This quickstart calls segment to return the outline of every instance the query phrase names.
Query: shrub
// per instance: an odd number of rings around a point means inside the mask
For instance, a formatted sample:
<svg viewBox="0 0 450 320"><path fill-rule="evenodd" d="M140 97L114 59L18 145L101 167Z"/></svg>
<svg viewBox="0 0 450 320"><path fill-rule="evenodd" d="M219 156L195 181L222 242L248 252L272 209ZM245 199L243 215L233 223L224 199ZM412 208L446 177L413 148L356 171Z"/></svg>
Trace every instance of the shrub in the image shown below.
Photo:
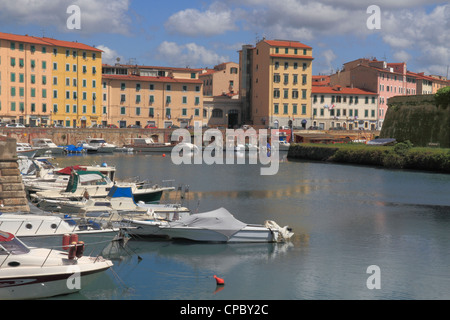
<svg viewBox="0 0 450 320"><path fill-rule="evenodd" d="M450 86L448 86L438 90L435 96L436 105L444 108L445 110L450 104Z"/></svg>

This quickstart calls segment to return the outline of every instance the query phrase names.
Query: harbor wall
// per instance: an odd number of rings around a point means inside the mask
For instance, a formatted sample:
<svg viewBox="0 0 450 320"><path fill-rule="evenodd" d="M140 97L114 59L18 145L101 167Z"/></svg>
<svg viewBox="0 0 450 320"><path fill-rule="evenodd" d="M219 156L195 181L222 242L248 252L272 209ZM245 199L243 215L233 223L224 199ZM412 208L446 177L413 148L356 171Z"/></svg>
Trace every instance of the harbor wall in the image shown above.
<svg viewBox="0 0 450 320"><path fill-rule="evenodd" d="M4 213L25 212L29 212L30 210L27 199L17 161L16 144L16 139L1 136L0 139L0 212Z"/></svg>
<svg viewBox="0 0 450 320"><path fill-rule="evenodd" d="M400 142L408 140L415 146L421 147L434 146L438 146L442 148L450 148L450 106L436 106L435 95L419 95L415 96L399 96L388 99L389 108L380 135L381 138L394 138Z"/></svg>
<svg viewBox="0 0 450 320"><path fill-rule="evenodd" d="M0 133L10 138L15 138L17 142L32 143L32 140L38 138L46 138L51 139L56 145L75 145L80 141L84 140L87 138L103 138L109 143L121 146L130 142L131 138L137 138L152 137L157 142L170 142L171 132L174 130L166 129L121 129L99 128L42 128L38 127L36 128L0 128Z"/></svg>

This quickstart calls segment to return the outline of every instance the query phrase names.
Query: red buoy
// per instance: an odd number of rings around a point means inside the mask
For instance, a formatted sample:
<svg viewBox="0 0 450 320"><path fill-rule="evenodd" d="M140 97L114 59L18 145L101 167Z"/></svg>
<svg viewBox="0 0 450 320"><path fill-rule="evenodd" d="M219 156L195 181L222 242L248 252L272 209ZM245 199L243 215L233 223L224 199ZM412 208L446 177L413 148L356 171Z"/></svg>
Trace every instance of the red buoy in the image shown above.
<svg viewBox="0 0 450 320"><path fill-rule="evenodd" d="M224 280L220 278L215 275L214 274L214 278L216 281L217 285L223 285L225 284Z"/></svg>
<svg viewBox="0 0 450 320"><path fill-rule="evenodd" d="M63 243L63 248L64 250L68 250L69 249L70 239L70 235L68 234L64 234L63 236L62 245Z"/></svg>
<svg viewBox="0 0 450 320"><path fill-rule="evenodd" d="M77 258L81 258L83 255L85 247L85 245L83 241L79 241L77 244L76 249L76 256Z"/></svg>
<svg viewBox="0 0 450 320"><path fill-rule="evenodd" d="M69 253L68 256L69 260L73 260L75 258L77 250L77 244L76 242L72 242L70 245Z"/></svg>

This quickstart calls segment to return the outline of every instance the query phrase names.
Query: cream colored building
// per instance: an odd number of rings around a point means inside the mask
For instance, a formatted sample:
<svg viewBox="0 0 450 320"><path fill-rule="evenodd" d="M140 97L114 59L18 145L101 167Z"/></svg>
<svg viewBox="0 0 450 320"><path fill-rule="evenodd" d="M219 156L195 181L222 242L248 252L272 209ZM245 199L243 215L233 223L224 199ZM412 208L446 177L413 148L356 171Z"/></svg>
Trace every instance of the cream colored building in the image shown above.
<svg viewBox="0 0 450 320"><path fill-rule="evenodd" d="M356 88L346 88L339 86L313 86L311 99L312 101L312 126L322 130L344 129L349 130L376 130L377 126L378 94L376 93Z"/></svg>
<svg viewBox="0 0 450 320"><path fill-rule="evenodd" d="M127 66L119 65L113 66L103 65L102 100L104 118L103 125L110 124L123 128L132 125L166 128L174 126L182 127L202 125L203 121L203 106L202 81L198 79L200 69L175 68L140 66Z"/></svg>
<svg viewBox="0 0 450 320"><path fill-rule="evenodd" d="M240 53L240 67L242 74L240 81L240 93L242 97L243 105L244 120L256 127L277 127L286 126L292 121L293 126L308 126L311 122L311 107L312 67L312 47L296 41L272 40L261 40L255 47L244 46Z"/></svg>

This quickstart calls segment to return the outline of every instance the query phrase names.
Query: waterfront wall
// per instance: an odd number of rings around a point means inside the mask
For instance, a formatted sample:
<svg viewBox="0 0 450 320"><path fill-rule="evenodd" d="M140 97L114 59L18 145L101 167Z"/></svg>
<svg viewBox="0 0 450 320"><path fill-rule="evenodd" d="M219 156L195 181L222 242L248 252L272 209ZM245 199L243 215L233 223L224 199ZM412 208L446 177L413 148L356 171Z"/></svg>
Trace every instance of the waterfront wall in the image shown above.
<svg viewBox="0 0 450 320"><path fill-rule="evenodd" d="M19 142L31 143L34 138L46 138L51 139L56 145L75 145L80 141L84 140L87 138L103 138L109 143L115 144L122 147L125 143L129 143L131 138L148 137L153 137L155 141L164 142L170 142L170 139L172 130L168 129L121 129L99 128L38 128L0 128L0 133L10 138L16 139Z"/></svg>
<svg viewBox="0 0 450 320"><path fill-rule="evenodd" d="M20 172L18 168L16 149L16 140L2 136L0 138L0 212L8 213L19 212L29 212L30 210Z"/></svg>
<svg viewBox="0 0 450 320"><path fill-rule="evenodd" d="M414 146L418 146L425 147L431 145L435 145L444 148L450 148L450 107L436 106L435 95L419 95L417 96L401 96L390 98L388 101L389 108L380 135L381 138L394 138L398 141L404 141L408 140L412 142Z"/></svg>

